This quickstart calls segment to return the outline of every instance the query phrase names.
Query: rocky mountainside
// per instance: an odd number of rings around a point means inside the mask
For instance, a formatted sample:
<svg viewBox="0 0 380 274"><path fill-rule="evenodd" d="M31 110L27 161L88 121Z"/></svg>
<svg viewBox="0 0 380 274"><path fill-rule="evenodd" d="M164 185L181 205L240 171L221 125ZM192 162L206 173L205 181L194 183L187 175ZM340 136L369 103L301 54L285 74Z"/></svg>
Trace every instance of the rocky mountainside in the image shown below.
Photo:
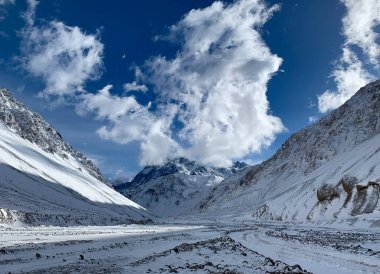
<svg viewBox="0 0 380 274"><path fill-rule="evenodd" d="M194 207L208 194L212 187L218 184L226 178L249 166L242 162L235 162L231 168L214 168L201 165L194 161L191 161L185 158L176 158L160 166L147 166L139 173L135 177L132 181L115 187L115 189L127 197L145 207L158 216L175 216L191 212Z"/></svg>
<svg viewBox="0 0 380 274"><path fill-rule="evenodd" d="M379 213L379 207L380 147L380 81L376 81L362 88L349 100L339 108L324 117L316 123L292 135L282 146L273 157L259 165L251 167L217 185L200 205L200 209L206 211L220 209L230 213L239 208L239 216L244 212L246 218L310 220L345 218L366 214L366 219Z"/></svg>
<svg viewBox="0 0 380 274"><path fill-rule="evenodd" d="M46 152L54 153L68 160L69 155L81 163L93 176L102 181L106 181L105 180L100 171L85 155L75 150L67 143L63 140L61 135L38 114L33 112L12 96L10 92L5 89L0 89L0 123L5 125L23 138L37 145Z"/></svg>
<svg viewBox="0 0 380 274"><path fill-rule="evenodd" d="M145 209L116 192L102 181L103 177L95 165L82 154L76 151L62 139L59 133L46 122L37 114L32 112L14 98L8 91L0 89L0 172L1 176L0 185L1 196L0 203L0 223L14 223L68 225L79 224L108 224L138 222L144 222L149 220L150 216Z"/></svg>

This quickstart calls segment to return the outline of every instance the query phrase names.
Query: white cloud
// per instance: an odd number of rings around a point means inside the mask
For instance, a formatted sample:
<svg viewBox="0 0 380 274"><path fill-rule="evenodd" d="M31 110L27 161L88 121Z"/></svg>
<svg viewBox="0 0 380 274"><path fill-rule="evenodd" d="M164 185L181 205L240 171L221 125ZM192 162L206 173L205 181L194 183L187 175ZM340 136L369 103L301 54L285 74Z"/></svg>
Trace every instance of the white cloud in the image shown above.
<svg viewBox="0 0 380 274"><path fill-rule="evenodd" d="M283 59L272 53L261 37L260 29L278 8L277 4L269 9L262 0L241 0L228 5L216 1L207 8L190 11L180 22L170 28L168 39L179 43L179 49L175 57L171 59L160 56L151 58L142 68L135 71L136 81L123 86L127 91L132 89L146 92L146 86L136 83L149 83L154 87L155 101L143 106L132 96L118 96L110 94L111 84L94 94L86 92L83 87L85 82L98 76L98 70L102 63L103 46L96 35L87 35L77 27L69 27L60 22L54 21L42 26L36 26L34 19L34 8L31 7L25 16L28 26L25 31L25 66L30 73L43 79L46 84L44 95L63 95L74 96L80 90L77 112L81 114L94 113L97 119L103 120L107 123L97 131L100 137L123 144L138 141L141 145L141 164L158 164L171 157L184 156L217 166L225 166L231 164L231 160L242 158L250 153L259 151L272 143L278 133L285 130L280 119L270 114L269 104L266 95L268 81L279 69Z"/></svg>
<svg viewBox="0 0 380 274"><path fill-rule="evenodd" d="M39 3L37 0L26 0L28 7L26 11L23 15L23 17L28 27L32 27L34 25L35 15L36 9Z"/></svg>
<svg viewBox="0 0 380 274"><path fill-rule="evenodd" d="M375 79L370 73L365 70L361 61L357 57L355 53L348 48L343 48L343 54L340 62L341 62L333 72L332 75L336 83L337 87L337 92L331 91L325 91L322 95L318 96L318 104L319 110L323 113L337 108L343 104L346 101L357 91L362 87L373 80Z"/></svg>
<svg viewBox="0 0 380 274"><path fill-rule="evenodd" d="M154 111L138 104L134 97L111 97L117 106L110 109L107 101L111 98L109 94L90 95L91 100L84 102L91 109L96 111L99 118L104 118L110 121L110 126L101 128L99 132L101 137L123 143L138 140L142 142L142 163L158 163L169 157L181 155L210 164L220 166L231 164L231 160L243 157L250 152L257 152L269 145L284 128L279 118L272 116L269 112L269 105L266 95L266 86L272 75L278 71L282 59L272 53L261 37L259 30L279 7L268 8L261 0L242 0L226 6L221 2L214 2L210 7L191 11L177 24L173 26L167 38L180 43L180 49L174 59L168 59L161 56L153 58L143 67L143 71L137 70L136 75L154 86L157 97L157 107ZM102 98L102 106L94 104L98 99ZM177 142L170 136L175 134Z"/></svg>
<svg viewBox="0 0 380 274"><path fill-rule="evenodd" d="M308 119L308 123L311 124L316 123L314 122L318 121L319 117L317 116L310 116Z"/></svg>
<svg viewBox="0 0 380 274"><path fill-rule="evenodd" d="M251 166L253 166L261 164L264 160L260 159L261 158L257 159L245 158L246 159L242 159L241 161L246 163L247 164Z"/></svg>
<svg viewBox="0 0 380 274"><path fill-rule="evenodd" d="M347 13L343 20L343 31L346 38L346 45L358 45L368 57L371 63L375 64L379 64L380 46L377 41L379 37L375 29L380 23L380 1L376 0L341 0L347 8Z"/></svg>
<svg viewBox="0 0 380 274"><path fill-rule="evenodd" d="M149 110L149 106L142 106L132 97L118 97L110 94L111 85L106 86L95 95L84 90L85 81L97 78L102 64L103 45L98 39L97 35L86 34L78 27L70 27L58 21L53 21L38 25L35 19L35 13L38 2L34 0L28 0L28 10L22 15L27 25L22 32L23 38L23 55L21 59L26 70L34 76L42 78L46 86L41 94L44 96L55 95L59 97L58 102L62 102L62 96L67 96L78 99L77 112L81 114L92 112L96 113L97 119L108 121L108 126L104 126L97 131L100 137L124 144L134 141L140 141L144 154L141 158L141 164L155 163L166 160L169 153L177 154L177 144L170 139L169 124L165 121L171 121L169 115L162 118L156 118ZM133 82L125 85L126 89L146 91L146 87ZM141 71L137 68L135 72L136 80L140 78Z"/></svg>
<svg viewBox="0 0 380 274"><path fill-rule="evenodd" d="M323 113L338 107L346 101L361 87L374 80L376 78L365 67L370 67L378 73L379 66L380 46L378 42L378 36L376 29L380 23L380 1L374 0L341 0L347 9L347 13L342 20L343 24L343 34L346 40L342 50L342 55L331 76L336 83L337 91L332 91L328 90L318 97L318 103L319 111ZM354 45L360 48L367 60L360 60L354 50Z"/></svg>
<svg viewBox="0 0 380 274"><path fill-rule="evenodd" d="M144 92L148 91L148 88L144 85L139 85L135 82L137 81L133 81L132 83L125 83L123 86L123 88L125 92L134 91L139 91Z"/></svg>
<svg viewBox="0 0 380 274"><path fill-rule="evenodd" d="M150 105L144 106L138 103L134 97L130 96L121 97L109 93L113 85L108 85L95 94L87 93L81 95L81 103L77 108L77 112L82 115L89 112L96 113L97 119L108 121L108 126L101 127L97 132L101 138L114 141L122 144L126 144L135 141L141 142L142 156L140 160L142 165L161 163L171 155L177 155L179 150L178 145L169 137L170 133L169 130L171 118L170 116L162 118L157 117L149 111Z"/></svg>
<svg viewBox="0 0 380 274"><path fill-rule="evenodd" d="M5 7L3 7L9 4L14 4L15 2L15 0L0 0L0 21L4 20L5 16L6 18L6 12L7 14Z"/></svg>
<svg viewBox="0 0 380 274"><path fill-rule="evenodd" d="M137 102L134 97L128 96L122 97L111 95L109 92L113 85L108 85L96 94L86 93L81 96L81 103L78 107L77 111L81 114L89 112L95 112L97 116L97 119L110 121L112 124L108 127L104 126L98 130L100 136L105 139L115 140L122 144L126 144L135 140L141 140L148 132L154 121L154 116L148 111L149 105L144 107Z"/></svg>
<svg viewBox="0 0 380 274"><path fill-rule="evenodd" d="M0 0L0 5L13 4L15 3L15 0Z"/></svg>
<svg viewBox="0 0 380 274"><path fill-rule="evenodd" d="M0 9L2 5L3 6L10 4L14 4L15 2L15 0L0 0Z"/></svg>
<svg viewBox="0 0 380 274"><path fill-rule="evenodd" d="M267 8L262 1L254 0L243 0L226 6L221 2L214 2L210 7L191 11L177 24L171 28L170 39L180 39L181 49L174 59L169 60L164 57L156 57L148 63L149 78L166 102L175 102L180 105L177 118L184 126L179 133L179 137L191 146L185 150L186 156L214 165L229 165L232 159L241 158L251 152L257 152L262 148L271 144L277 134L284 129L281 120L269 114L269 106L266 95L266 85L274 73L278 70L282 60L277 56L273 54L261 38L259 30L279 7Z"/></svg>
<svg viewBox="0 0 380 274"><path fill-rule="evenodd" d="M86 34L78 27L70 27L58 21L52 21L42 25L37 26L34 19L35 9L38 2L32 0L28 0L29 7L24 16L27 26L23 31L23 56L22 60L24 68L34 76L40 77L44 81L46 86L42 95L59 95L57 96L71 95L78 91L82 91L86 81L92 79L96 79L102 66L102 61L103 45L98 39L97 35Z"/></svg>

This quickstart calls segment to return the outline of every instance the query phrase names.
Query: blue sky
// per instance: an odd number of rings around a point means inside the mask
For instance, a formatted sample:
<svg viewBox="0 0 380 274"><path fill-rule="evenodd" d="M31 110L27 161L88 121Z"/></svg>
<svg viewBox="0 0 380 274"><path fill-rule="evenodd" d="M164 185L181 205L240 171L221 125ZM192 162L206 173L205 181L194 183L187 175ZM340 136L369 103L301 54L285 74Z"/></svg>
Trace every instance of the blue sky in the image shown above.
<svg viewBox="0 0 380 274"><path fill-rule="evenodd" d="M344 102L362 85L379 77L379 43L377 35L380 15L379 3L375 0L351 1L322 1L318 0L300 1L248 0L219 2L195 0L129 1L49 1L1 0L0 5L0 85L11 90L16 97L41 115L59 131L68 142L94 159L107 176L132 176L145 164L159 163L168 157L181 155L216 165L226 165L229 161L243 159L254 163L267 159L278 149L286 138ZM126 89L126 82L136 90ZM359 18L364 18L362 24L356 24ZM46 58L52 51L54 56Z"/></svg>

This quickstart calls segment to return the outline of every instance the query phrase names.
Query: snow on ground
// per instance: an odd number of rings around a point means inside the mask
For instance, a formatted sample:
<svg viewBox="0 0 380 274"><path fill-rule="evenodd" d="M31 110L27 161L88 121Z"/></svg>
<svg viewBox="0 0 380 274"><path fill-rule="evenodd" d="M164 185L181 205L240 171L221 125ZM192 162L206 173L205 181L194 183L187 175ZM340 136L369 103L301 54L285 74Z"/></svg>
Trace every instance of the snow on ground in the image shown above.
<svg viewBox="0 0 380 274"><path fill-rule="evenodd" d="M261 225L263 226L256 230L247 229L240 232L235 232L230 234L231 238L254 250L259 250L263 255L268 256L276 260L280 260L290 264L299 264L314 273L378 273L380 265L380 234L377 232L367 232L345 231L330 229L306 228L299 227L295 228L287 226L282 227Z"/></svg>
<svg viewBox="0 0 380 274"><path fill-rule="evenodd" d="M146 221L151 217L144 208L128 199L91 175L83 165L69 155L67 159L55 154L46 152L36 145L22 138L7 127L0 125L0 171L1 175L0 186L1 191L0 208L12 215L11 221L20 220L35 224L57 224L64 225L77 223L82 224L102 223L106 224L119 223L128 223L132 221ZM0 211L0 221L4 221L4 214ZM114 220L105 220L110 218Z"/></svg>
<svg viewBox="0 0 380 274"><path fill-rule="evenodd" d="M201 225L184 224L132 225L97 227L86 226L68 227L18 227L4 226L0 227L0 273L18 273L22 272L35 273L59 273L63 272L90 273L262 273L271 271L279 273L293 272L334 273L376 273L380 267L380 233L375 230L340 230L328 228L314 228L306 226L296 226L284 223L245 223L210 223Z"/></svg>
<svg viewBox="0 0 380 274"><path fill-rule="evenodd" d="M380 133L358 145L354 148L339 155L307 175L301 175L297 173L288 174L284 173L280 175L280 179L271 176L271 169L256 180L253 185L246 188L240 185L234 176L224 181L213 195L217 201L205 208L204 212L219 212L214 215L222 216L229 212L232 217L242 220L261 218L261 219L290 220L299 222L324 221L338 222L343 221L351 221L357 227L379 226L380 208L378 188L376 193L370 192L370 186L363 200L357 199L358 193L357 188L353 188L352 197L348 199L348 195L338 183L346 176L355 176L358 180L358 185L367 188L368 182L376 182L380 177ZM318 201L317 194L317 188L326 183L335 186L340 195L332 200L322 202ZM364 209L373 201L373 209L367 213ZM237 185L237 192L225 190L226 186L232 188ZM354 209L360 207L359 213L353 214ZM374 199L370 199L373 195Z"/></svg>
<svg viewBox="0 0 380 274"><path fill-rule="evenodd" d="M139 209L143 209L139 205L129 200L92 176L88 172L81 164L72 157L68 156L69 159L64 159L57 155L45 152L36 145L31 143L12 132L6 127L0 124L0 162L11 166L24 173L34 175L42 178L46 180L57 184L61 184L65 187L69 188L86 198L94 202L132 206Z"/></svg>
<svg viewBox="0 0 380 274"><path fill-rule="evenodd" d="M284 220L301 222L308 221L332 221L349 220L353 222L362 222L364 218L369 221L366 226L379 226L380 208L380 81L376 81L362 88L342 106L323 117L317 122L293 134L270 159L248 169L234 177L228 178L216 186L201 204L200 209L204 212L213 212L218 211L217 215L221 217L224 211L235 212L235 217L243 219ZM355 178L349 185L343 183L342 179L348 177ZM318 190L326 188L331 191L322 191L325 195L318 195Z"/></svg>

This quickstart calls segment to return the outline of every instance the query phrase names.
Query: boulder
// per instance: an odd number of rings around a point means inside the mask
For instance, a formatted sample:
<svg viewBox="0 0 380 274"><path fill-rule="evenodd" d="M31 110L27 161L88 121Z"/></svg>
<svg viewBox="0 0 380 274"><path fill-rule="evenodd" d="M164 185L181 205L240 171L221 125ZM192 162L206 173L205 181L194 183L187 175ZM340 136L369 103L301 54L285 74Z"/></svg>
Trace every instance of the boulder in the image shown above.
<svg viewBox="0 0 380 274"><path fill-rule="evenodd" d="M320 202L333 200L335 198L339 198L340 196L338 189L333 185L329 184L322 184L317 190L317 197Z"/></svg>
<svg viewBox="0 0 380 274"><path fill-rule="evenodd" d="M357 178L353 176L344 176L341 180L340 182L343 188L348 194L352 194L353 191L355 187L359 182Z"/></svg>

